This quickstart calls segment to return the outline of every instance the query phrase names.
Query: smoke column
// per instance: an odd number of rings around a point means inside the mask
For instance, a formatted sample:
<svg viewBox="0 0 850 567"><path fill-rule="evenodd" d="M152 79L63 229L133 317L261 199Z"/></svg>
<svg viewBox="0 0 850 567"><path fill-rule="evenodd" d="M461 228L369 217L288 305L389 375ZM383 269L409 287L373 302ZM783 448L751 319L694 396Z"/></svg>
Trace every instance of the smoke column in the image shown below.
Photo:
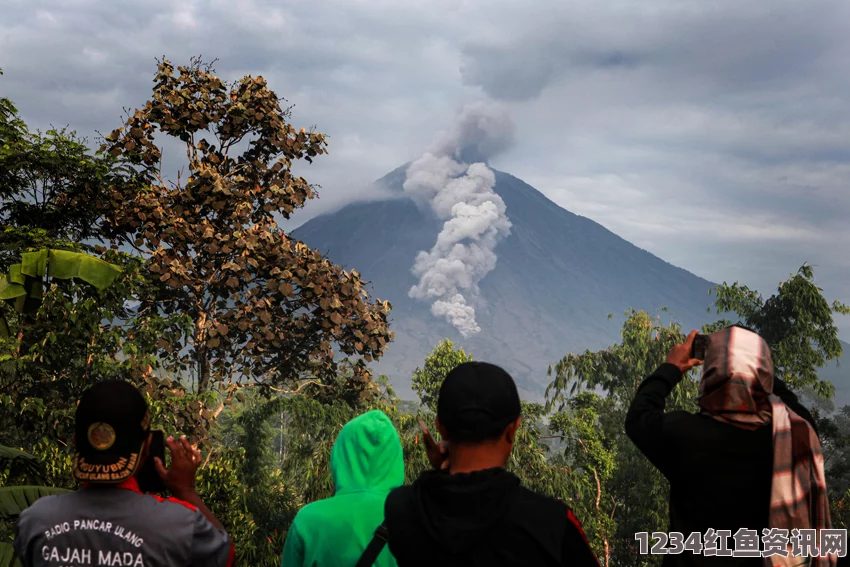
<svg viewBox="0 0 850 567"><path fill-rule="evenodd" d="M497 260L495 248L499 241L509 235L511 227L503 200L493 190L496 176L486 164L487 159L509 148L514 140L515 126L505 110L494 102L480 101L463 106L451 128L440 136L427 152L410 165L403 188L421 206L428 206L444 223L433 249L418 253L412 271L420 281L409 290L409 297L432 302L431 313L448 321L466 338L480 331L472 302L479 294L478 284L485 275L495 268Z"/></svg>

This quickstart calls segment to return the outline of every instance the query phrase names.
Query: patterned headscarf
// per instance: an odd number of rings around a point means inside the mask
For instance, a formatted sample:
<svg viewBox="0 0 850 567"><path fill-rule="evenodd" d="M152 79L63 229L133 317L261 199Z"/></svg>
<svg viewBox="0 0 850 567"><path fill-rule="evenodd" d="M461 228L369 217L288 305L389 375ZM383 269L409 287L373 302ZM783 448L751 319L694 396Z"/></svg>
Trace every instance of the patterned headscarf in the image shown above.
<svg viewBox="0 0 850 567"><path fill-rule="evenodd" d="M768 345L758 334L740 327L730 327L710 335L705 357L698 401L702 412L720 421L751 430L772 423L774 458L769 521L769 527L789 530L796 529L830 529L831 525L821 446L815 431L809 423L785 405L779 397L773 394L774 370ZM799 565L801 558L774 556L765 558L765 565ZM825 557L812 558L811 566L835 566L837 561L835 554Z"/></svg>

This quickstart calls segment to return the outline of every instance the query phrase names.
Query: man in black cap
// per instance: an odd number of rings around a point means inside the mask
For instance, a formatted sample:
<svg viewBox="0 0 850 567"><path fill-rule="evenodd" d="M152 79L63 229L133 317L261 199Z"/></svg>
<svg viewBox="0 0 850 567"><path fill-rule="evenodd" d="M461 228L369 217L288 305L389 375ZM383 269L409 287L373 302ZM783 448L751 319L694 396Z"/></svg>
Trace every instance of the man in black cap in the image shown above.
<svg viewBox="0 0 850 567"><path fill-rule="evenodd" d="M147 458L151 440L150 415L145 399L132 384L119 380L101 382L88 389L83 395L76 410L74 476L84 484L80 491L41 498L20 515L14 544L15 552L24 567L71 565L135 565L149 567L161 567L183 565L229 567L233 565L233 545L223 527L201 500L194 488L196 472L201 462L200 453L185 439L165 439L173 460L168 470L159 458L155 458L155 468L174 497L165 498L141 493L136 475Z"/></svg>
<svg viewBox="0 0 850 567"><path fill-rule="evenodd" d="M423 427L429 459L436 470L425 472L412 485L399 488L389 494L385 507L385 524L390 548L400 567L426 566L560 566L599 567L579 523L565 503L533 492L521 486L518 478L505 470L521 421L520 399L513 379L502 369L489 363L469 362L460 365L448 374L439 391L436 425L444 441L438 446Z"/></svg>

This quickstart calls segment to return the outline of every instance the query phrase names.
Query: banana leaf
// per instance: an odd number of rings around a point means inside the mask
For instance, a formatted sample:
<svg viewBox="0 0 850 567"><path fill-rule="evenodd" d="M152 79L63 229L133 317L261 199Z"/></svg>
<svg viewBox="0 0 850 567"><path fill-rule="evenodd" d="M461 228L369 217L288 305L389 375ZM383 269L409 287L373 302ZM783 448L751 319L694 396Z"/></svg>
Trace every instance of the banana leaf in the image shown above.
<svg viewBox="0 0 850 567"><path fill-rule="evenodd" d="M2 445L0 445L0 465L8 465L10 461L18 459L36 462L38 461L37 457L23 451Z"/></svg>
<svg viewBox="0 0 850 567"><path fill-rule="evenodd" d="M22 472L37 476L42 474L42 467L38 458L28 453L6 446L0 445L0 468L4 468L8 469L14 473Z"/></svg>
<svg viewBox="0 0 850 567"><path fill-rule="evenodd" d="M21 264L17 264L10 266L9 278L12 283L21 284L21 285L25 284L26 279L21 269Z"/></svg>
<svg viewBox="0 0 850 567"><path fill-rule="evenodd" d="M53 251L45 249L35 252L25 253L21 255L22 259L21 266L21 273L33 277L44 277L47 268L49 255Z"/></svg>
<svg viewBox="0 0 850 567"><path fill-rule="evenodd" d="M101 290L109 287L122 272L121 268L90 255L62 250L44 249L36 252L22 253L22 263L11 266L8 274L0 276L0 300L5 300L13 306L18 313L26 313L38 310L43 296L43 279L45 275L59 279L79 279ZM8 329L0 327L0 337L9 335Z"/></svg>
<svg viewBox="0 0 850 567"><path fill-rule="evenodd" d="M10 267L10 273L0 276L0 300L11 300L22 296L26 296L27 292L24 286L25 280L21 273L21 266L16 264Z"/></svg>
<svg viewBox="0 0 850 567"><path fill-rule="evenodd" d="M95 257L80 253L76 253L62 250L51 250L48 266L48 275L53 278L64 279L77 278L101 290L108 288L122 272L121 268Z"/></svg>
<svg viewBox="0 0 850 567"><path fill-rule="evenodd" d="M10 519L18 516L24 510L30 506L41 497L70 492L69 490L60 488L39 486L12 486L10 487L0 487L0 518L5 519Z"/></svg>
<svg viewBox="0 0 850 567"><path fill-rule="evenodd" d="M0 567L22 567L22 565L16 557L14 553L14 549L12 544L3 542L4 543L0 543Z"/></svg>

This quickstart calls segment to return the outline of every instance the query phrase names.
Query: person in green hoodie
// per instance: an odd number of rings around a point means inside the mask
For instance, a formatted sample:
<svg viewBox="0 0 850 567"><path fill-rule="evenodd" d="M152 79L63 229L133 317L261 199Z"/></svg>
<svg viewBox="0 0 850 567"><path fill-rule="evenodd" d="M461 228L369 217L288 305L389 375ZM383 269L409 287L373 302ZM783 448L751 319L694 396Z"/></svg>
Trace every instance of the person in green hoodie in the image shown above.
<svg viewBox="0 0 850 567"><path fill-rule="evenodd" d="M388 492L404 484L404 466L402 449L398 433L389 418L382 411L372 410L350 421L342 429L330 454L330 466L335 489L333 497L311 503L303 507L296 516L286 538L281 567L353 567L372 539L376 529L384 520L384 503ZM384 548L374 563L374 567L398 567L389 549Z"/></svg>

